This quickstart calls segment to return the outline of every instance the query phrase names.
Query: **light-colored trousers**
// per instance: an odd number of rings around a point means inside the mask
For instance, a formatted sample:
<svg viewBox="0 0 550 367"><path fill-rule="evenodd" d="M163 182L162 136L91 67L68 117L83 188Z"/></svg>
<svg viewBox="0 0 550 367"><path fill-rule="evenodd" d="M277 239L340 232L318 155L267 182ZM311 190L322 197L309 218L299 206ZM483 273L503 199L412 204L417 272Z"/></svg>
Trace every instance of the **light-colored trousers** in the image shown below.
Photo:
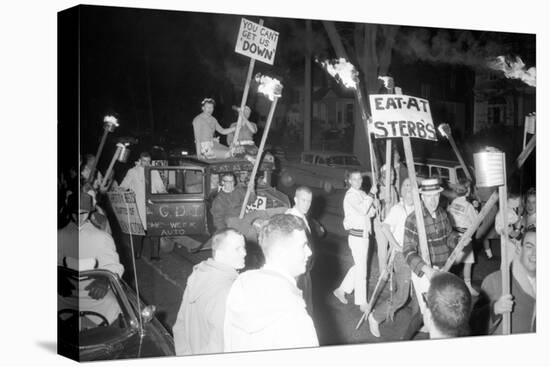
<svg viewBox="0 0 550 367"><path fill-rule="evenodd" d="M354 264L348 271L339 288L341 290L348 294L354 291L354 302L357 306L367 302L367 258L369 242L368 237L364 238L353 236L348 236L348 244L351 251Z"/></svg>

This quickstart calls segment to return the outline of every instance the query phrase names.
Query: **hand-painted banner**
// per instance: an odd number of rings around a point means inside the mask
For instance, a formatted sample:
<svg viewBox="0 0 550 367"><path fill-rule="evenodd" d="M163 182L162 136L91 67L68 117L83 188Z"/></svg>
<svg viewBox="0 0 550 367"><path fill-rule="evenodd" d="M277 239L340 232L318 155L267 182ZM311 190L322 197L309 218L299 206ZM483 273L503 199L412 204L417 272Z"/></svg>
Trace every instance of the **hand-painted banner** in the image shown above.
<svg viewBox="0 0 550 367"><path fill-rule="evenodd" d="M276 51L279 33L268 28L243 18L242 18L235 48L235 52L239 53L262 62L273 65Z"/></svg>
<svg viewBox="0 0 550 367"><path fill-rule="evenodd" d="M385 95L369 95L372 115L372 123L369 128L376 138L406 137L423 139L428 140L437 140L436 133L432 119L430 108L428 100L411 96L403 95L383 94Z"/></svg>
<svg viewBox="0 0 550 367"><path fill-rule="evenodd" d="M130 191L126 192L120 191L112 191L107 193L112 208L119 223L121 229L123 233L138 235L145 235L144 229L139 216L134 192Z"/></svg>

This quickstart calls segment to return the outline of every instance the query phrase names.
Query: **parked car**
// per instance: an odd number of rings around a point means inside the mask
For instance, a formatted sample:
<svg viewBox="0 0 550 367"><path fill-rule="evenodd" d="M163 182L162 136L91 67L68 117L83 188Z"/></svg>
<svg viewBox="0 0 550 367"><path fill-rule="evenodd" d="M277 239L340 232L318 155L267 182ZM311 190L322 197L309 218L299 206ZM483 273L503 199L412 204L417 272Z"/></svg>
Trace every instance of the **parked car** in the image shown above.
<svg viewBox="0 0 550 367"><path fill-rule="evenodd" d="M97 269L78 271L58 265L58 350L59 354L82 361L105 360L128 358L171 356L175 355L173 338L154 316L154 306L146 306L137 297L134 291L117 275L107 270ZM96 280L103 281L108 285L107 294L95 304L93 299L86 295L86 300L82 294L85 284ZM113 313L113 309L118 316L113 322L109 323L106 310ZM104 306L108 303L109 307Z"/></svg>
<svg viewBox="0 0 550 367"><path fill-rule="evenodd" d="M458 161L451 160L431 159L425 159L415 158L415 170L418 183L423 179L430 177L435 177L439 179L444 190L441 194L450 202L457 197L453 189L455 184L461 179L467 178L466 174ZM471 173L474 171L472 167L468 167Z"/></svg>
<svg viewBox="0 0 550 367"><path fill-rule="evenodd" d="M279 181L283 186L288 187L295 185L305 185L314 188L322 188L325 192L329 193L334 189L342 189L346 188L345 177L347 171L359 169L366 177L372 178L371 172L365 167L361 165L356 156L352 154L332 151L308 151L301 153L300 163L290 162L285 162L281 167L281 171L279 175Z"/></svg>

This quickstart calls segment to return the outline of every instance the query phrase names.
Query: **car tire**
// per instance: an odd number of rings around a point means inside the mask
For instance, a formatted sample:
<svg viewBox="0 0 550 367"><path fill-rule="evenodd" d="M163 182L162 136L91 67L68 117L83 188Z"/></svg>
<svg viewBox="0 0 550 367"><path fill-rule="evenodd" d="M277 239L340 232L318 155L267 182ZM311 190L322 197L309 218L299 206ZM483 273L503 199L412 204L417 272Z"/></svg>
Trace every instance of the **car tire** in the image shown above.
<svg viewBox="0 0 550 367"><path fill-rule="evenodd" d="M327 194L332 192L333 187L332 183L328 181L324 181L323 184L323 189Z"/></svg>

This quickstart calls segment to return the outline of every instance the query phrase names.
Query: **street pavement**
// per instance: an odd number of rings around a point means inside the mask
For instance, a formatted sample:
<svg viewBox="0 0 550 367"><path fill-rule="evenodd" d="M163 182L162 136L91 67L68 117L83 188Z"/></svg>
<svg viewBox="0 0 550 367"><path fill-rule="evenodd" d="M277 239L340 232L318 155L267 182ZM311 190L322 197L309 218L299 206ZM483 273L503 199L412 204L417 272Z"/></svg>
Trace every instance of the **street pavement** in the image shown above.
<svg viewBox="0 0 550 367"><path fill-rule="evenodd" d="M316 254L315 265L312 271L314 306L313 319L321 345L334 345L398 341L407 327L415 306L411 301L396 314L393 322L385 322L380 325L381 338L376 338L369 331L368 322L364 322L358 330L354 329L362 314L358 307L353 304L353 295L348 296L348 304L342 304L331 293L339 284L352 263L351 253L347 245L347 239L342 224L342 213L341 204L344 192L335 192L330 195L314 191L314 204L323 203L323 215L317 215L319 208L311 207L319 222L328 230L328 235L315 245ZM186 240L195 242L175 246L171 253L161 253L161 260L155 261L149 259L150 250L149 245L145 244L142 258L136 261L136 271L142 299L148 304L157 305L157 317L170 332L176 319L187 278L191 274L193 265L208 258L211 254L209 250L192 253L186 250L197 246L200 242L187 236ZM491 260L487 260L482 249L476 247L477 261L473 271L473 285L478 289L484 277L492 271L498 270L499 260L498 241L493 241L493 250L495 257ZM373 291L379 275L375 246L371 245L369 257L368 292L369 299ZM128 282L133 282L128 236L122 235L118 242L126 249L118 249L126 269L125 277ZM389 299L389 286L386 285L378 300L378 304ZM428 334L418 333L414 339L426 339ZM260 250L256 247L248 247L248 253L252 254Z"/></svg>

